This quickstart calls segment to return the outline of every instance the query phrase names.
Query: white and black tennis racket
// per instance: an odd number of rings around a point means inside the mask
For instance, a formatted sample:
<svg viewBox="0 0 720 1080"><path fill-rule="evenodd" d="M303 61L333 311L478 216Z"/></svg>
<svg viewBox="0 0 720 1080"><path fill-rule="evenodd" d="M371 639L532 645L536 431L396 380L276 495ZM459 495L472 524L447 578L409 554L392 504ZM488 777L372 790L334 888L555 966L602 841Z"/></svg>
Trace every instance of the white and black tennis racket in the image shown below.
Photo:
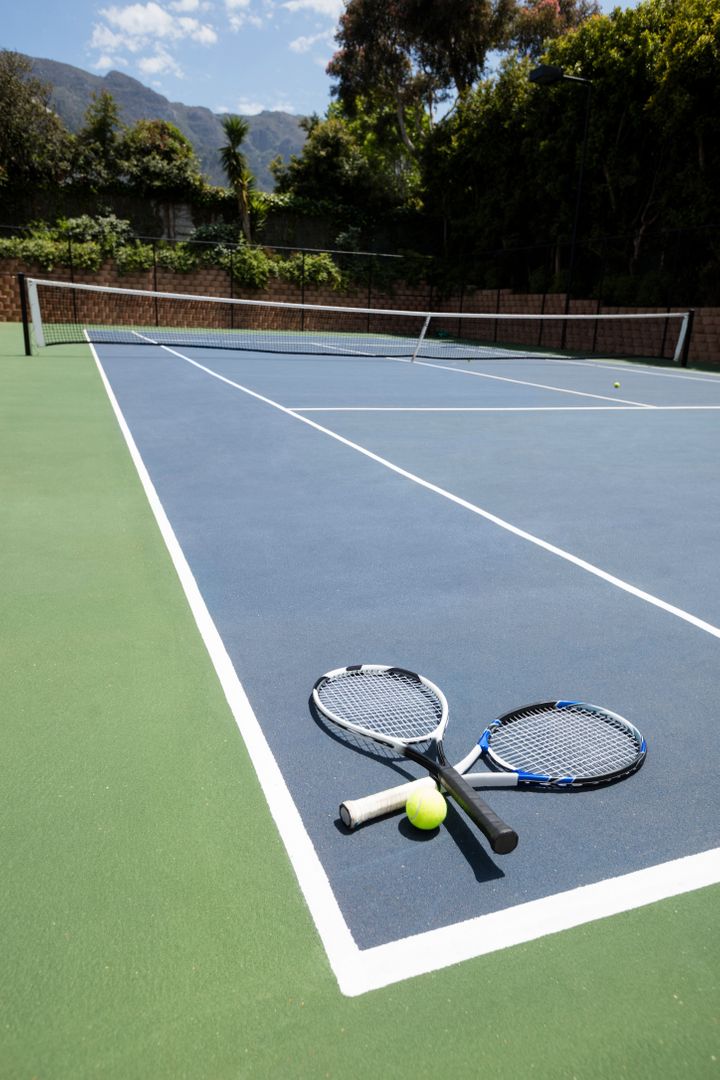
<svg viewBox="0 0 720 1080"><path fill-rule="evenodd" d="M493 851L499 854L509 853L517 846L518 835L487 806L470 785L446 760L441 742L449 719L447 701L438 687L420 675L401 668L376 665L354 665L327 673L317 680L310 699L322 717L356 736L390 747L424 767L446 792L451 793L456 801L487 838ZM421 751L420 746L435 752L436 759Z"/></svg>
<svg viewBox="0 0 720 1080"><path fill-rule="evenodd" d="M637 728L616 713L592 704L574 701L551 701L527 705L503 714L488 725L469 754L454 767L467 783L480 787L507 788L523 784L559 789L578 788L608 784L630 775L640 767L646 755L646 742ZM434 784L427 776L363 798L342 802L339 813L345 825L350 828L402 809L413 789ZM479 758L497 772L467 772Z"/></svg>

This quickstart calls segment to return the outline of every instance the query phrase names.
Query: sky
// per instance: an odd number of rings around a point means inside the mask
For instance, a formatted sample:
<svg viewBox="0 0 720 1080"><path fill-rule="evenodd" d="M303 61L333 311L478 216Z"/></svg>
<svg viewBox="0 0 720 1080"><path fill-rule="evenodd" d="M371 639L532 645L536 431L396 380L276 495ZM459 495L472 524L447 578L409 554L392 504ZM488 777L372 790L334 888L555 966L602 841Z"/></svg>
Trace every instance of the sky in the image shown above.
<svg viewBox="0 0 720 1080"><path fill-rule="evenodd" d="M264 110L281 110L301 115L324 114L331 99L330 81L324 70L335 49L334 34L344 0L151 0L129 3L94 0L28 0L12 3L7 0L0 29L0 47L73 65L101 76L114 69L135 78L171 100L192 106L204 106L214 111L252 115ZM603 11L628 4L628 0L602 0Z"/></svg>

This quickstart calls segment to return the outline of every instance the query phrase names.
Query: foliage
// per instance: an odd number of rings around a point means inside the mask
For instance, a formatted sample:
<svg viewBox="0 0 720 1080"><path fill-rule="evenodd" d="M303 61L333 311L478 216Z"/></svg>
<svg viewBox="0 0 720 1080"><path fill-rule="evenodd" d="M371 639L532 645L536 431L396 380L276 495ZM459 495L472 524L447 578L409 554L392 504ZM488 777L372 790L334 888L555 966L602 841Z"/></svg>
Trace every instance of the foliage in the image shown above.
<svg viewBox="0 0 720 1080"><path fill-rule="evenodd" d="M287 167L275 170L276 184L280 193L291 192L295 195L310 199L322 197L325 192L332 191L337 202L358 205L373 194L374 179L368 162L358 147L348 128L340 118L331 117L315 126L308 138L301 158L293 156Z"/></svg>
<svg viewBox="0 0 720 1080"><path fill-rule="evenodd" d="M228 192L202 183L191 146L172 125L147 120L123 130L110 95L96 97L74 141L48 110L47 88L35 84L17 54L0 51L0 177L4 196L33 187L95 193L91 205L113 205L114 196L133 193L154 202L187 199L207 217L234 216L238 224L205 226L193 235L202 245L139 245L113 215L71 217L21 240L3 241L2 252L26 252L47 267L61 265L63 248L71 240L74 264L92 266L114 249L123 267L226 265L238 282L258 289L276 275L299 281L303 260L278 258L238 241L267 216L283 212L320 217L339 247L358 251L378 243L427 249L420 228L443 229L444 277L488 286L566 288L570 247L579 206L575 291L663 304L672 286L696 302L717 294L720 221L720 0L642 0L634 7L599 16L592 0L458 0L453 6L417 0L348 0L338 30L339 50L329 68L337 98L323 118L313 115L303 122L307 137L303 153L273 167L278 189L273 195L253 191L242 154L245 120L226 117ZM353 275L361 282L370 275L367 260L341 260L341 272L324 255L305 257L305 275L339 288ZM552 86L532 85L527 76L538 59L592 84L562 80ZM489 44L506 49L491 77L482 77ZM373 267L373 281L394 277L396 264L389 260ZM443 98L455 103L439 121L432 111ZM589 129L585 156L583 134L588 101Z"/></svg>
<svg viewBox="0 0 720 1080"><path fill-rule="evenodd" d="M507 40L514 6L512 0L456 0L451 4L429 4L424 0L348 0L336 34L338 48L327 69L334 82L333 91L350 117L357 116L365 103L374 112L393 111L399 136L408 153L414 154L418 148L417 118L424 115L431 118L436 104L447 99L452 90L460 97L467 93L484 68L488 52L503 45Z"/></svg>
<svg viewBox="0 0 720 1080"><path fill-rule="evenodd" d="M105 90L94 97L86 112L84 125L77 135L73 165L73 176L76 182L86 184L93 191L104 190L112 185L120 170L120 130L119 107L110 93Z"/></svg>
<svg viewBox="0 0 720 1080"><path fill-rule="evenodd" d="M329 285L334 288L340 288L343 282L342 275L338 267L328 253L310 254L298 253L282 260L278 267L278 273L285 280L298 284Z"/></svg>
<svg viewBox="0 0 720 1080"><path fill-rule="evenodd" d="M279 195L291 196L296 205L301 200L320 205L331 192L336 208L353 207L351 216L357 223L406 202L417 185L419 174L415 163L394 135L394 121L387 111L373 115L363 109L353 121L344 116L341 107L332 105L325 120L317 120L310 128L301 157L293 156L287 165L275 164L273 170Z"/></svg>
<svg viewBox="0 0 720 1080"><path fill-rule="evenodd" d="M288 211L299 215L333 217L338 213L339 203L329 196L325 191L321 198L313 198L302 196L291 190L285 191L277 190L271 193L257 191L254 195L255 202L265 214L269 215L275 212ZM285 169L285 165L277 158L271 165L271 169L281 175Z"/></svg>
<svg viewBox="0 0 720 1080"><path fill-rule="evenodd" d="M254 178L247 165L246 159L240 148L249 131L249 123L241 117L233 115L225 115L221 121L227 141L220 149L220 159L230 185L236 195L244 237L248 244L252 242L251 217L251 196L254 186Z"/></svg>
<svg viewBox="0 0 720 1080"><path fill-rule="evenodd" d="M123 274L152 270L155 264L154 247L150 244L138 242L126 245L117 250L114 257L115 265L118 271Z"/></svg>
<svg viewBox="0 0 720 1080"><path fill-rule="evenodd" d="M98 216L84 215L75 218L58 220L54 229L48 228L48 232L56 235L58 239L66 239L76 242L96 241L104 251L110 252L120 245L129 243L133 238L133 230L130 221L119 219L113 212Z"/></svg>
<svg viewBox="0 0 720 1080"><path fill-rule="evenodd" d="M495 77L480 84L434 132L422 160L426 208L445 217L448 254L465 262L480 284L490 284L489 274L507 287L532 278L564 286L579 183L585 111L591 92L589 133L579 208L579 235L583 248L576 288L591 287L603 263L615 296L657 295L669 282L683 280L689 291L699 294L707 258L678 259L669 230L720 222L720 86L716 77L720 48L720 10L717 0L645 0L636 7L590 18L576 29L548 42L542 60L592 82L592 87L563 80L551 87L528 84L529 60L506 58ZM508 251L504 261L483 253Z"/></svg>
<svg viewBox="0 0 720 1080"><path fill-rule="evenodd" d="M269 256L260 248L253 248L242 246L234 249L229 248L219 249L217 257L218 264L231 274L233 280L248 288L261 289L267 285L271 277L278 276L278 261Z"/></svg>
<svg viewBox="0 0 720 1080"><path fill-rule="evenodd" d="M155 245L155 261L158 268L170 270L179 273L188 273L196 269L200 261L200 250L192 245L185 243L177 243L169 244L161 242Z"/></svg>
<svg viewBox="0 0 720 1080"><path fill-rule="evenodd" d="M190 242L212 245L227 244L236 244L240 242L239 230L237 226L226 222L217 222L200 226L195 229L190 238Z"/></svg>
<svg viewBox="0 0 720 1080"><path fill-rule="evenodd" d="M17 53L2 48L0 52L0 187L7 185L9 189L18 189L28 185L43 187L63 182L69 175L73 150L73 139L50 107L50 87L33 77L30 60Z"/></svg>
<svg viewBox="0 0 720 1080"><path fill-rule="evenodd" d="M172 195L179 197L188 196L202 183L199 164L190 142L173 124L163 120L139 120L125 132L118 145L118 156L121 162L121 175L125 185L132 191L145 196Z"/></svg>
<svg viewBox="0 0 720 1080"><path fill-rule="evenodd" d="M25 263L38 266L45 271L52 272L57 268L67 266L69 262L69 248L67 242L52 238L46 234L27 237L0 238L0 259L16 259ZM72 264L79 269L90 271L99 270L105 257L100 244L90 242L74 244L72 248Z"/></svg>
<svg viewBox="0 0 720 1080"><path fill-rule="evenodd" d="M546 44L551 40L559 37L571 30L576 28L592 16L600 14L600 7L596 0L529 0L517 9L512 26L511 41L521 55L525 55L536 59L541 55Z"/></svg>

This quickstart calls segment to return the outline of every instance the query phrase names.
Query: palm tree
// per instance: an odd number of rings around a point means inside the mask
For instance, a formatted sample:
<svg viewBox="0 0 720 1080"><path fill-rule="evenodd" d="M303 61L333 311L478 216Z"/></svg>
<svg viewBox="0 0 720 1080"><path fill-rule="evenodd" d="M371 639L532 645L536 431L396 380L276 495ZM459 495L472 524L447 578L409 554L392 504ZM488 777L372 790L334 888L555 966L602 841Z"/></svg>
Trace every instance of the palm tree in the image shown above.
<svg viewBox="0 0 720 1080"><path fill-rule="evenodd" d="M229 183L237 198L243 233L247 242L251 244L250 203L250 194L254 184L254 178L247 165L246 159L240 148L249 131L249 123L239 116L227 115L222 118L222 124L227 141L226 145L220 148L221 162Z"/></svg>

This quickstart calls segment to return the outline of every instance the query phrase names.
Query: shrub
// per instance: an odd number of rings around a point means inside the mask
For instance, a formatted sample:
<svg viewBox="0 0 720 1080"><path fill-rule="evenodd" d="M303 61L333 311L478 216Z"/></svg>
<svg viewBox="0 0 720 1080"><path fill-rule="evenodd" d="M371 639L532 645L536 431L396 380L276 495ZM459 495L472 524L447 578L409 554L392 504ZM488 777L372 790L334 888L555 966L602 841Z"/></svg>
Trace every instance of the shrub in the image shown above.
<svg viewBox="0 0 720 1080"><path fill-rule="evenodd" d="M99 269L103 260L103 251L98 243L80 243L69 246L68 242L53 239L46 234L27 237L15 237L8 239L0 239L0 258L12 258L39 266L45 271L52 272L58 267L73 267L94 272Z"/></svg>
<svg viewBox="0 0 720 1080"><path fill-rule="evenodd" d="M130 222L119 218L113 212L108 214L95 216L85 215L69 219L60 219L56 224L55 228L47 231L55 234L58 239L66 239L76 242L81 242L93 241L99 243L105 251L112 252L117 246L126 244L132 241L134 235Z"/></svg>
<svg viewBox="0 0 720 1080"><path fill-rule="evenodd" d="M266 286L271 276L277 276L277 261L271 258L261 249L241 246L235 249L225 247L217 249L217 263L232 275L233 279L246 287L260 289Z"/></svg>
<svg viewBox="0 0 720 1080"><path fill-rule="evenodd" d="M153 245L136 243L118 248L115 254L115 265L120 273L129 273L150 270L155 266Z"/></svg>
<svg viewBox="0 0 720 1080"><path fill-rule="evenodd" d="M278 268L280 276L284 279L297 284L328 284L335 288L339 288L342 284L342 274L330 255L326 253L314 254L306 254L298 253L280 261Z"/></svg>
<svg viewBox="0 0 720 1080"><path fill-rule="evenodd" d="M237 244L241 242L240 226L222 222L198 226L189 238L189 242L218 245L223 244Z"/></svg>
<svg viewBox="0 0 720 1080"><path fill-rule="evenodd" d="M179 243L168 246L164 245L156 245L155 252L156 265L161 268L170 270L180 273L188 273L194 270L198 264L198 254L190 245L183 243Z"/></svg>

